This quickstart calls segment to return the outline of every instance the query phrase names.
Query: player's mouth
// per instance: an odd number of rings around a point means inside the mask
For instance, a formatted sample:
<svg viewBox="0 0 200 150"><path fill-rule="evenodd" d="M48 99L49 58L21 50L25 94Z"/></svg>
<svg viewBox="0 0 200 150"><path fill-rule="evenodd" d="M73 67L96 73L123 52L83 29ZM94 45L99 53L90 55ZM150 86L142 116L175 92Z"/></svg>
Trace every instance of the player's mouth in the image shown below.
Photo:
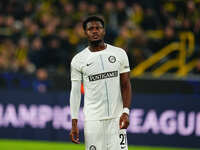
<svg viewBox="0 0 200 150"><path fill-rule="evenodd" d="M94 40L99 39L99 35L93 35L92 37Z"/></svg>

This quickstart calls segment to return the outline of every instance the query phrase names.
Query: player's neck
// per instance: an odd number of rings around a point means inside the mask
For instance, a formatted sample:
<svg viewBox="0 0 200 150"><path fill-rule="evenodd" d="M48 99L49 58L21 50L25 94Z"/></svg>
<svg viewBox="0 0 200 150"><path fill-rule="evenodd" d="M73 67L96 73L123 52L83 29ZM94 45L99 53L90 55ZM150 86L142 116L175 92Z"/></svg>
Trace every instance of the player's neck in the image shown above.
<svg viewBox="0 0 200 150"><path fill-rule="evenodd" d="M99 41L91 42L89 42L89 50L93 52L101 51L102 50L106 49L107 45L105 44L103 40Z"/></svg>

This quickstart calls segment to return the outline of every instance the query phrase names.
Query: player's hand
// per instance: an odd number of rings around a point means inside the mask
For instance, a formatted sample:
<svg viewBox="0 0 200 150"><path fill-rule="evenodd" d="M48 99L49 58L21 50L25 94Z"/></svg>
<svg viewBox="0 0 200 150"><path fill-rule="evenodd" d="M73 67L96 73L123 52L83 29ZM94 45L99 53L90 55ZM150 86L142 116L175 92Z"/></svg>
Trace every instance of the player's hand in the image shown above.
<svg viewBox="0 0 200 150"><path fill-rule="evenodd" d="M74 121L74 124L72 120L72 128L70 133L70 137L72 142L78 144L80 144L79 137L79 130L77 126L77 122L75 123Z"/></svg>
<svg viewBox="0 0 200 150"><path fill-rule="evenodd" d="M129 117L127 113L123 113L120 118L120 122L119 123L120 129L127 129L129 125Z"/></svg>
<svg viewBox="0 0 200 150"><path fill-rule="evenodd" d="M77 128L72 128L70 133L70 137L72 142L78 144L80 144L79 137L79 129Z"/></svg>

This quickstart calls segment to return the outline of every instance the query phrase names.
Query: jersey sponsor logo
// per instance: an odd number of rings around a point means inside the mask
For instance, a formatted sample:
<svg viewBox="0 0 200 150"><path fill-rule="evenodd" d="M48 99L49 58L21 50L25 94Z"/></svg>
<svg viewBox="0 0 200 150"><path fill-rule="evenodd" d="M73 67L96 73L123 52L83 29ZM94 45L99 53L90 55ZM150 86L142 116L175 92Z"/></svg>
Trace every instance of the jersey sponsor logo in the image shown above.
<svg viewBox="0 0 200 150"><path fill-rule="evenodd" d="M99 74L95 74L95 75L88 76L90 82L91 81L95 81L103 79L117 77L118 75L118 71L110 71L112 72L107 72Z"/></svg>
<svg viewBox="0 0 200 150"><path fill-rule="evenodd" d="M130 68L130 66L124 66L125 70L126 69Z"/></svg>
<svg viewBox="0 0 200 150"><path fill-rule="evenodd" d="M89 150L96 150L96 147L93 145L92 144L89 148Z"/></svg>
<svg viewBox="0 0 200 150"><path fill-rule="evenodd" d="M116 61L116 57L114 56L110 56L108 59L110 63L115 63Z"/></svg>

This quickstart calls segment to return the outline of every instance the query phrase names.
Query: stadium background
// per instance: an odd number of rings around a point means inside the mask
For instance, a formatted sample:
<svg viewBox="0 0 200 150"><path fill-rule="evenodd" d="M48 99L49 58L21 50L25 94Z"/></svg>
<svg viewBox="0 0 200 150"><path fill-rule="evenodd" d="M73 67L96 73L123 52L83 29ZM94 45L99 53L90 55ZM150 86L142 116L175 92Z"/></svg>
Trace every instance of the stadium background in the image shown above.
<svg viewBox="0 0 200 150"><path fill-rule="evenodd" d="M84 1L76 0L72 1L68 0L2 0L0 3L0 149L31 149L31 144L33 150L45 149L80 149L77 147L70 147L68 135L70 127L70 118L68 110L70 85L70 61L73 56L84 48L87 44L81 25L81 22L85 16L93 14L100 14L105 17L107 34L105 38L105 42L124 48L127 52L130 62L131 70L131 79L133 90L133 99L131 115L131 124L129 128L129 145L135 146L134 149L153 149L158 146L162 149L165 147L179 147L194 148L198 149L200 145L198 141L200 134L200 80L199 76L200 70L200 0L117 0L110 1L92 0ZM25 140L46 140L51 142L45 145L45 143L29 143L22 141L13 141L10 139ZM54 141L67 142L67 144L62 145L53 145ZM81 130L81 137L84 135ZM135 147L138 146L147 146L145 147Z"/></svg>

